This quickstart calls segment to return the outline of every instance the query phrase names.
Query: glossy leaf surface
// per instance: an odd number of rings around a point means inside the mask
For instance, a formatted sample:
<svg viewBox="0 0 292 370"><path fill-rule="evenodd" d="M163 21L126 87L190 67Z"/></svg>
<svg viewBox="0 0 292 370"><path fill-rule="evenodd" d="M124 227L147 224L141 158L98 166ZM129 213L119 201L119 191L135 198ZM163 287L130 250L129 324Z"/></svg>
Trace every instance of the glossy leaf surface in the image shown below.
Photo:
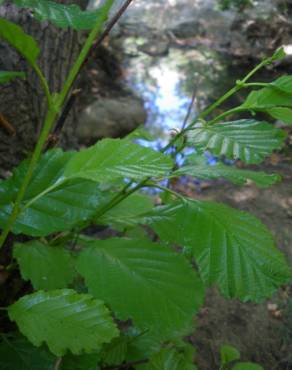
<svg viewBox="0 0 292 370"><path fill-rule="evenodd" d="M255 217L249 214L215 202L189 200L185 205L179 202L156 210L157 216L153 218L153 227L162 240L191 248L199 268L202 278L207 285L216 285L224 295L231 298L235 297L245 301L249 300L258 301L270 296L279 287L290 279L290 270L281 252L275 247L273 237L267 228Z"/></svg>
<svg viewBox="0 0 292 370"><path fill-rule="evenodd" d="M101 241L95 241L88 243L82 252L77 263L77 269L84 278L90 293L108 303L119 319L124 320L131 318L138 327L148 329L153 329L162 336L179 330L191 321L192 317L198 309L203 299L203 289L200 280L195 272L183 256L179 255L170 248L145 240L123 239L114 238Z"/></svg>
<svg viewBox="0 0 292 370"><path fill-rule="evenodd" d="M208 150L213 154L218 156L223 155L230 159L240 159L248 164L253 164L260 163L264 158L272 153L274 149L279 149L282 145L286 135L283 131L275 128L271 125L265 122L261 122L253 120L239 120L235 121L202 126L195 128L189 135L189 143L199 149Z"/></svg>
<svg viewBox="0 0 292 370"><path fill-rule="evenodd" d="M206 158L198 156L196 163L192 165L187 165L180 168L172 174L179 176L183 175L187 175L195 177L200 179L207 180L222 178L224 178L236 184L243 185L249 180L253 181L257 186L262 187L267 187L271 185L280 180L280 176L275 174L268 174L264 172L260 171L254 171L250 170L240 169L234 166L228 165L218 162L213 165L208 164Z"/></svg>
<svg viewBox="0 0 292 370"><path fill-rule="evenodd" d="M166 156L149 148L146 148L127 140L113 139L103 139L93 146L87 149L82 150L70 160L65 170L65 176L69 177L73 176L95 181L106 182L121 178L142 179L148 176L157 177L167 174L172 168L172 161Z"/></svg>
<svg viewBox="0 0 292 370"><path fill-rule="evenodd" d="M78 179L64 180L63 175L64 166L73 154L69 152L65 153L58 149L54 149L44 154L38 163L21 205L23 210L19 215L13 228L13 233L22 233L33 236L45 236L58 231L62 231L70 229L79 223L89 218L95 213L97 208L102 203L103 195L96 183L88 180ZM10 213L23 179L28 167L28 161L24 161L15 170L12 177L5 181L0 181L0 226L3 227Z"/></svg>
<svg viewBox="0 0 292 370"><path fill-rule="evenodd" d="M110 315L108 310L102 302L87 294L78 294L74 291L69 289L65 289L46 292L40 291L23 297L9 307L9 316L11 320L16 322L20 330L35 346L39 346L45 341L51 352L57 356L63 356L68 349L74 354L79 354L83 351L89 353L98 349L101 344L109 342L118 335L118 331Z"/></svg>

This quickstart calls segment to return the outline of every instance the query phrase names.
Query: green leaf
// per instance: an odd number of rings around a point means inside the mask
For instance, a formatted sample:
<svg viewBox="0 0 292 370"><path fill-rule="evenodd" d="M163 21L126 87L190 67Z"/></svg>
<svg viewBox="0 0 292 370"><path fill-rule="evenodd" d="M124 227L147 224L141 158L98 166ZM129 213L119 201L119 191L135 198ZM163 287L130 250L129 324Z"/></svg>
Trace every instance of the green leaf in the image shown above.
<svg viewBox="0 0 292 370"><path fill-rule="evenodd" d="M40 365L42 370L52 370L56 359L49 351L44 348L37 348L34 346L23 337L11 337L7 335L2 335L0 339L0 366L1 370L40 370Z"/></svg>
<svg viewBox="0 0 292 370"><path fill-rule="evenodd" d="M267 109L278 106L292 106L292 100L290 95L282 91L271 84L270 86L256 91L252 91L248 96L244 103L239 107L246 110L259 111Z"/></svg>
<svg viewBox="0 0 292 370"><path fill-rule="evenodd" d="M276 107L268 109L265 111L272 116L274 118L283 122L284 123L289 125L292 124L292 109L291 109L284 107Z"/></svg>
<svg viewBox="0 0 292 370"><path fill-rule="evenodd" d="M250 300L258 301L271 296L276 289L289 281L291 274L283 255L274 245L273 237L267 228L255 217L245 212L239 211L224 205L212 202L190 200L184 204L178 202L168 206L157 209L157 218L153 217L153 227L162 240L192 248L202 278L206 285L216 285L224 295L230 298L239 298L244 301Z"/></svg>
<svg viewBox="0 0 292 370"><path fill-rule="evenodd" d="M104 200L104 195L99 189L96 183L88 180L78 179L67 180L63 178L63 173L64 167L69 159L73 156L72 152L63 152L59 149L54 149L44 154L41 158L37 165L30 183L25 194L22 204L22 211L19 215L13 227L13 232L34 236L45 236L55 232L69 230L79 223L88 219L93 216L97 208ZM28 160L21 163L16 169L10 179L0 182L0 225L3 229L7 219L12 212L12 208L23 179L28 167Z"/></svg>
<svg viewBox="0 0 292 370"><path fill-rule="evenodd" d="M235 347L228 345L223 345L222 347L221 345L220 351L221 365L225 365L229 363L230 362L240 359L240 353Z"/></svg>
<svg viewBox="0 0 292 370"><path fill-rule="evenodd" d="M87 243L86 249L82 251L77 264L77 269L84 278L90 293L108 303L119 319L124 320L132 318L136 326L142 329L155 329L158 336L163 336L180 330L189 323L201 304L204 294L202 285L196 273L188 262L183 257L167 247L144 240L113 238L114 239L92 241Z"/></svg>
<svg viewBox="0 0 292 370"><path fill-rule="evenodd" d="M284 47L281 47L277 49L273 55L272 58L273 61L277 61L285 58L287 55L285 51Z"/></svg>
<svg viewBox="0 0 292 370"><path fill-rule="evenodd" d="M151 142L151 141L155 141L155 140L154 136L149 133L145 128L144 126L140 126L137 128L129 134L128 134L126 138L129 140L133 140L140 139Z"/></svg>
<svg viewBox="0 0 292 370"><path fill-rule="evenodd" d="M151 210L154 206L153 201L150 197L144 194L132 194L127 198L106 213L105 215L98 219L98 223L110 224L119 229L128 226L133 226L139 224L141 221L141 217L143 217L143 214Z"/></svg>
<svg viewBox="0 0 292 370"><path fill-rule="evenodd" d="M78 356L70 354L65 355L62 359L60 370L96 370L101 369L97 366L100 360L100 354L98 353L93 353L91 354L83 354Z"/></svg>
<svg viewBox="0 0 292 370"><path fill-rule="evenodd" d="M126 358L128 347L129 340L130 338L124 335L119 337L112 340L111 343L105 344L103 347L101 355L103 362L104 363L108 365L119 365L123 363L126 359Z"/></svg>
<svg viewBox="0 0 292 370"><path fill-rule="evenodd" d="M264 370L264 368L257 364L249 362L242 362L237 364L231 369L234 370Z"/></svg>
<svg viewBox="0 0 292 370"><path fill-rule="evenodd" d="M108 310L102 302L87 294L78 294L74 291L69 289L64 289L47 292L40 291L23 297L9 307L8 311L10 319L16 322L21 333L25 335L35 346L39 346L44 342L46 342L51 352L57 356L63 356L68 349L74 354L79 354L83 351L89 353L98 349L102 343L107 343L118 335L118 331L110 315Z"/></svg>
<svg viewBox="0 0 292 370"><path fill-rule="evenodd" d="M73 280L75 275L73 265L73 261L69 251L59 247L52 247L44 244L38 241L32 241L25 243L16 243L13 248L13 255L17 260L20 267L21 274L24 280L30 280L35 290L39 289L50 290L60 288L66 288Z"/></svg>
<svg viewBox="0 0 292 370"><path fill-rule="evenodd" d="M172 348L164 348L159 352L151 357L147 370L196 370L197 368L193 363L188 361L185 357L184 353L179 353L176 349Z"/></svg>
<svg viewBox="0 0 292 370"><path fill-rule="evenodd" d="M281 76L281 77L271 83L270 85L275 88L285 93L292 95L292 76Z"/></svg>
<svg viewBox="0 0 292 370"><path fill-rule="evenodd" d="M70 160L65 170L65 176L69 177L73 176L95 181L106 182L121 178L142 179L148 176L155 177L163 176L170 171L173 165L171 160L166 156L149 148L146 148L127 140L113 139L103 139L93 146L87 149L81 151Z"/></svg>
<svg viewBox="0 0 292 370"><path fill-rule="evenodd" d="M190 134L189 139L189 143L195 145L198 149L211 151L215 155L224 155L230 159L240 159L248 164L253 164L260 163L264 158L272 153L274 149L278 149L282 146L285 136L284 131L275 128L271 125L265 122L244 119L242 120L220 123L213 125L205 125L194 129Z"/></svg>
<svg viewBox="0 0 292 370"><path fill-rule="evenodd" d="M8 82L13 79L18 77L23 78L25 77L25 73L21 72L9 71L0 71L0 84L4 84Z"/></svg>
<svg viewBox="0 0 292 370"><path fill-rule="evenodd" d="M45 0L12 0L16 5L23 8L28 8L32 9L36 18L42 21L47 20L56 26L63 28L70 27L77 30L85 30L93 28L101 12L100 9L95 10L91 11L82 11L78 5L74 4L66 5L57 3L53 1Z"/></svg>
<svg viewBox="0 0 292 370"><path fill-rule="evenodd" d="M264 172L260 171L255 171L239 169L233 166L228 165L218 162L213 165L209 165L203 156L200 161L199 158L197 164L193 165L187 165L182 167L172 174L177 176L186 175L195 177L200 179L207 180L222 178L225 178L236 184L243 185L249 180L253 181L257 185L260 187L267 187L271 185L280 180L280 176L276 174L268 174Z"/></svg>
<svg viewBox="0 0 292 370"><path fill-rule="evenodd" d="M40 51L36 42L33 38L25 33L24 32L21 27L17 25L2 18L0 18L0 38L4 39L8 43L13 47L32 65L34 65L38 57Z"/></svg>

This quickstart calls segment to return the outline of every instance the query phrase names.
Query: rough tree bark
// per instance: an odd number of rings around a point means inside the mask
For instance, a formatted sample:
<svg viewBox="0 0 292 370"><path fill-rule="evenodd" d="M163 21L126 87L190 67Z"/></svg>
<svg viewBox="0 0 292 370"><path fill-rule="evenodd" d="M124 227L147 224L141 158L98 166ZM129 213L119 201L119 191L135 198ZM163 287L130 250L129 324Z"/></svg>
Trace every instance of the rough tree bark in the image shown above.
<svg viewBox="0 0 292 370"><path fill-rule="evenodd" d="M0 70L15 71L24 71L28 77L24 80L17 79L7 85L0 85L0 120L4 118L12 126L13 130L6 128L0 123L0 176L4 174L4 170L9 170L30 153L32 150L41 127L46 110L46 105L44 95L37 77L20 55L15 52L12 48L0 40ZM25 31L36 39L39 45L41 52L38 63L49 83L51 91L58 92L62 85L74 60L80 49L81 45L80 40L81 36L72 30L56 28L47 22L39 22L33 19L29 11L19 9L11 4L0 6L0 16L22 26ZM62 146L75 146L74 129L76 120L74 110L67 118L65 127L62 133ZM83 8L87 6L87 0L73 1ZM73 3L69 0L59 0L60 3Z"/></svg>

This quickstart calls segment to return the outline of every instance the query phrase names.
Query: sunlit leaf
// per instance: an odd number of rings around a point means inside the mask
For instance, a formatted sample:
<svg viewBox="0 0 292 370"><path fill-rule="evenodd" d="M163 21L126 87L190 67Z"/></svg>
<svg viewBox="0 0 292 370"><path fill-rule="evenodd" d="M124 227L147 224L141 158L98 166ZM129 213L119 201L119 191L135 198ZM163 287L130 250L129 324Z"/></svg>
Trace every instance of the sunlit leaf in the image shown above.
<svg viewBox="0 0 292 370"><path fill-rule="evenodd" d="M142 179L148 176L154 177L163 176L169 172L173 165L171 160L166 156L149 148L146 148L127 140L113 139L103 139L93 146L87 149L82 150L70 160L66 167L64 175L68 177L73 176L95 181L104 182L111 181L120 178Z"/></svg>
<svg viewBox="0 0 292 370"><path fill-rule="evenodd" d="M284 131L280 130L265 122L261 122L253 120L246 120L242 120L220 123L212 125L205 125L195 128L189 135L189 144L194 145L197 149L208 150L217 156L224 155L230 159L240 159L248 164L260 163L264 158L272 153L274 149L279 149L283 144L284 139L286 135Z"/></svg>
<svg viewBox="0 0 292 370"><path fill-rule="evenodd" d="M196 273L185 259L168 247L159 245L146 240L114 238L105 240L98 240L87 243L85 248L82 252L77 263L77 269L84 278L90 293L109 304L119 319L124 320L132 318L136 326L143 329L155 329L158 336L168 335L179 330L191 321L192 317L198 309L203 300L203 289L199 278Z"/></svg>
<svg viewBox="0 0 292 370"><path fill-rule="evenodd" d="M267 228L255 217L245 212L234 209L219 203L189 200L184 203L176 203L157 209L157 218L153 217L153 227L162 240L183 246L190 247L198 265L201 276L207 285L217 285L224 295L231 298L236 297L245 301L249 300L258 301L271 296L276 289L290 280L291 272L282 253L275 247L273 237Z"/></svg>
<svg viewBox="0 0 292 370"><path fill-rule="evenodd" d="M108 310L102 302L87 294L77 294L75 291L68 289L45 292L41 291L22 297L8 309L10 319L16 322L20 330L35 346L39 346L44 342L46 342L51 352L57 356L63 356L68 349L74 354L79 354L83 351L89 353L93 351L98 350L101 344L109 342L118 335L118 331L110 315Z"/></svg>
<svg viewBox="0 0 292 370"><path fill-rule="evenodd" d="M66 288L72 281L74 277L73 261L69 252L63 248L49 246L37 241L32 241L25 243L16 243L13 248L13 256L16 258L19 265L22 277L26 280L30 280L34 288L37 289L51 290L59 288Z"/></svg>
<svg viewBox="0 0 292 370"><path fill-rule="evenodd" d="M146 370L196 370L197 368L193 363L186 359L184 353L178 351L174 348L163 348L161 351L151 357L148 365Z"/></svg>

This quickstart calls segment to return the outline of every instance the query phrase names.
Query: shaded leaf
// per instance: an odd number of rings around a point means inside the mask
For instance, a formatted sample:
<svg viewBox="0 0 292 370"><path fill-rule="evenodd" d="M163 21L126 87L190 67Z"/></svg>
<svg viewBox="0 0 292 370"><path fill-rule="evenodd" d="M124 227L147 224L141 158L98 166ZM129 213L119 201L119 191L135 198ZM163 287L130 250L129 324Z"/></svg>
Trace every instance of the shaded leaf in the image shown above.
<svg viewBox="0 0 292 370"><path fill-rule="evenodd" d="M119 228L127 226L132 226L136 225L141 222L141 218L143 214L151 210L154 206L153 201L150 196L142 194L132 194L127 198L110 210L103 216L96 221L112 225Z"/></svg>
<svg viewBox="0 0 292 370"><path fill-rule="evenodd" d="M222 163L218 162L213 165L209 165L205 157L200 157L195 165L187 165L180 168L172 174L177 176L186 175L193 176L200 179L207 180L222 178L225 178L236 184L243 185L249 180L253 181L257 185L260 187L267 187L271 185L280 180L280 176L276 174L268 174L264 172L260 171L256 171L241 169L239 169L234 166L226 165Z"/></svg>
<svg viewBox="0 0 292 370"><path fill-rule="evenodd" d="M23 337L11 337L7 335L3 335L0 339L0 366L1 370L40 370L40 366L42 370L52 370L56 359L49 351L44 348L38 348L34 346Z"/></svg>
<svg viewBox="0 0 292 370"><path fill-rule="evenodd" d="M98 364L100 360L100 354L98 353L93 353L91 354L84 354L76 356L76 355L69 354L65 355L62 359L60 370L96 370L100 369L98 365Z"/></svg>
<svg viewBox="0 0 292 370"><path fill-rule="evenodd" d="M264 368L257 364L249 362L242 362L237 364L231 369L234 370L264 370Z"/></svg>
<svg viewBox="0 0 292 370"><path fill-rule="evenodd" d="M21 72L9 71L0 71L0 84L4 84L15 78L19 78L17 77L23 78L25 77L25 73Z"/></svg>
<svg viewBox="0 0 292 370"><path fill-rule="evenodd" d="M70 160L65 170L65 176L69 177L73 176L95 181L106 182L121 178L142 179L148 176L154 177L163 176L172 169L172 161L166 156L149 148L146 148L127 140L113 139L103 139L93 146L87 149L81 151Z"/></svg>
<svg viewBox="0 0 292 370"><path fill-rule="evenodd" d="M16 243L13 248L13 256L16 258L19 265L22 277L26 280L30 280L34 288L37 289L51 290L59 288L65 288L73 281L75 273L74 272L72 257L68 251L62 248L49 246L37 241L32 241L25 243Z"/></svg>
<svg viewBox="0 0 292 370"><path fill-rule="evenodd" d="M83 351L89 353L98 349L101 344L109 342L118 335L118 331L107 309L102 302L87 294L77 294L75 291L68 289L45 292L41 291L22 297L8 309L10 319L16 322L20 330L35 346L39 346L44 342L46 342L51 352L57 356L63 356L68 349L74 354L79 354Z"/></svg>
<svg viewBox="0 0 292 370"><path fill-rule="evenodd" d="M162 240L192 248L193 254L199 267L202 278L207 285L217 285L224 295L231 298L235 297L245 301L249 300L258 301L270 296L279 287L289 281L291 274L283 255L275 246L273 238L268 229L255 217L245 212L239 211L224 205L213 202L190 200L184 204L178 202L174 204L158 209L161 219L153 217L153 227Z"/></svg>
<svg viewBox="0 0 292 370"><path fill-rule="evenodd" d="M109 343L104 345L102 350L101 355L103 362L104 363L108 365L119 365L123 363L126 359L129 341L129 337L128 337L124 335L117 338L115 338Z"/></svg>
<svg viewBox="0 0 292 370"><path fill-rule="evenodd" d="M32 65L34 65L38 56L40 51L36 42L33 38L25 33L24 32L21 27L13 23L6 20L7 19L0 18L0 38L4 39L8 43L13 47Z"/></svg>
<svg viewBox="0 0 292 370"><path fill-rule="evenodd" d="M204 150L210 150L213 154L218 156L223 155L230 159L240 159L248 164L260 163L264 158L272 153L274 149L279 149L282 145L286 135L284 131L275 128L271 125L265 122L244 119L242 120L234 121L199 127L195 128L189 135L189 143L195 145L196 148Z"/></svg>
<svg viewBox="0 0 292 370"><path fill-rule="evenodd" d="M220 351L221 365L225 365L232 361L240 359L240 353L235 347L228 345L223 345L222 347L221 345Z"/></svg>
<svg viewBox="0 0 292 370"><path fill-rule="evenodd" d="M193 363L186 359L184 353L178 351L174 348L163 348L161 351L151 357L147 370L196 370L197 368Z"/></svg>
<svg viewBox="0 0 292 370"><path fill-rule="evenodd" d="M156 244L146 240L124 239L113 238L111 239L88 242L86 248L82 252L77 263L77 269L84 278L91 294L103 300L109 304L119 319L124 320L131 318L140 329L155 329L159 337L181 330L190 321L202 302L204 292L199 278L187 261L183 257L167 247Z"/></svg>
<svg viewBox="0 0 292 370"><path fill-rule="evenodd" d="M86 10L81 10L79 6L75 4L66 5L57 3L53 1L47 0L12 0L16 5L20 7L33 9L34 14L36 18L42 21L47 20L56 26L63 28L70 27L77 30L84 30L93 28L101 12L100 9L90 11Z"/></svg>
<svg viewBox="0 0 292 370"><path fill-rule="evenodd" d="M64 166L74 153L70 152L63 153L61 149L54 149L44 154L41 158L36 167L31 181L26 191L22 204L22 211L19 215L13 227L13 233L22 233L33 236L45 236L58 231L70 230L79 223L93 216L97 208L104 199L103 193L99 189L96 183L91 181L80 179L64 180L63 175ZM28 162L26 159L16 168L11 178L5 181L0 181L0 226L4 227L7 219L11 213L13 205L28 167Z"/></svg>

